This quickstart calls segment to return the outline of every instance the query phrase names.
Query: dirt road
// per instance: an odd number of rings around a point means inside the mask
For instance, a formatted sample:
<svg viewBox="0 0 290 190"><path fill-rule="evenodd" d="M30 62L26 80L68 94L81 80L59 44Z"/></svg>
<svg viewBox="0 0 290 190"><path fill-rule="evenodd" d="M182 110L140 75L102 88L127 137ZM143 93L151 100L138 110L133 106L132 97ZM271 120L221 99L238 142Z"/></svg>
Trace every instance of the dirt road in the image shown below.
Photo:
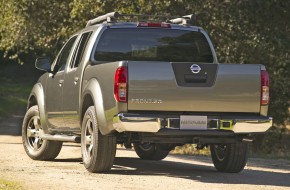
<svg viewBox="0 0 290 190"><path fill-rule="evenodd" d="M16 115L4 121L0 122L0 179L3 179L20 183L24 189L59 189L63 190L100 189L152 189L156 190L183 189L221 189L226 190L239 189L248 190L253 189L257 190L262 189L290 189L290 161L279 160L250 159L244 171L238 174L231 174L219 173L215 170L209 157L193 156L180 156L170 155L163 161L145 161L138 159L134 151L118 148L117 155L112 170L105 174L92 174L87 172L82 164L80 148L79 144L65 144L60 154L55 161L51 162L37 161L33 161L26 155L22 146L19 127L21 124L21 115Z"/></svg>

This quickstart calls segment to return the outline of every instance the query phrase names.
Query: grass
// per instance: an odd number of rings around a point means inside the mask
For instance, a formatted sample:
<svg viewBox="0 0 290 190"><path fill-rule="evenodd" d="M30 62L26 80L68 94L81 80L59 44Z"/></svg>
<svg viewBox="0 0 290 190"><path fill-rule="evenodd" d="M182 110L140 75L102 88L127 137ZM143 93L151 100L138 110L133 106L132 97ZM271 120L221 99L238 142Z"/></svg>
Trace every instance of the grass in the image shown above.
<svg viewBox="0 0 290 190"><path fill-rule="evenodd" d="M29 93L31 89L32 85L31 83L27 84L27 82L23 82L17 81L7 78L0 77L0 106L1 104L0 111L0 115L4 115L5 113L9 113L17 107L20 106L24 106L26 103Z"/></svg>
<svg viewBox="0 0 290 190"><path fill-rule="evenodd" d="M201 150L197 150L196 148L196 144L188 144L181 146L177 146L175 149L170 152L171 154L180 155L193 155L210 156L210 149L209 147L205 147L205 148ZM277 151L277 150L271 153L266 153L262 151L258 153L253 151L253 149L251 145L250 144L248 154L249 158L255 158L274 159L280 159L289 160L290 162L290 156L289 152L279 151Z"/></svg>
<svg viewBox="0 0 290 190"><path fill-rule="evenodd" d="M6 116L10 114L15 110L22 108L24 108L27 102L27 99L29 94L32 87L32 86L31 82L23 81L18 81L14 79L5 78L1 77L0 80L0 117L2 117Z"/></svg>
<svg viewBox="0 0 290 190"><path fill-rule="evenodd" d="M27 68L17 64L3 65L5 64L1 65L0 76L0 118L7 116L20 109L25 109L25 108L29 94L36 79L38 76L33 75L33 70Z"/></svg>
<svg viewBox="0 0 290 190"><path fill-rule="evenodd" d="M5 179L0 179L0 190L22 190L23 188L21 185L16 182L12 181L4 180Z"/></svg>
<svg viewBox="0 0 290 190"><path fill-rule="evenodd" d="M209 147L205 147L204 149L198 150L196 148L196 144L186 144L182 146L178 146L173 150L171 152L172 154L185 155L199 155L208 156L210 155L210 151Z"/></svg>
<svg viewBox="0 0 290 190"><path fill-rule="evenodd" d="M249 157L252 158L256 158L271 159L281 159L290 161L290 154L288 153L284 154L280 152L276 153L267 154L265 153L254 153L250 151L249 153Z"/></svg>

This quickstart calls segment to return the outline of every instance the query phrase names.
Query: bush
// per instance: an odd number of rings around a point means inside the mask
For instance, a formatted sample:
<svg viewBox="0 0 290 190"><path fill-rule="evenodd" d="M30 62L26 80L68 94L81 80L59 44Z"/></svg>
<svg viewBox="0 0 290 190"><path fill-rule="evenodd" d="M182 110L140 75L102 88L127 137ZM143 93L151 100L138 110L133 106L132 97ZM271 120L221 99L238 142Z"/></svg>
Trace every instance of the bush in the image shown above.
<svg viewBox="0 0 290 190"><path fill-rule="evenodd" d="M286 157L290 158L290 133L288 129L284 127L272 127L263 135L255 135L255 139L251 145L250 152L251 156L257 156L262 155L272 157Z"/></svg>

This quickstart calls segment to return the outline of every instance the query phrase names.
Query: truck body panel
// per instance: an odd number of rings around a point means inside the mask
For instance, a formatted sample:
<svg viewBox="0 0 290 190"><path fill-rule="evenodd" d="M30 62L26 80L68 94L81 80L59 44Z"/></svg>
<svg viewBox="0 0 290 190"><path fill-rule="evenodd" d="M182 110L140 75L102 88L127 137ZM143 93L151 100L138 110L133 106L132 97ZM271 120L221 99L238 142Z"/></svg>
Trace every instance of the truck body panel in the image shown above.
<svg viewBox="0 0 290 190"><path fill-rule="evenodd" d="M256 113L260 113L260 65L219 64L218 65L214 80L211 86L201 86L206 84L206 79L200 83L199 80L187 83L190 85L193 84L201 84L199 87L181 86L177 83L176 77L172 65L174 63L164 62L128 62L129 82L129 93L128 110L175 111L202 112L233 112ZM186 67L188 71L183 75L185 76L196 75L191 72L190 67L193 63L176 63L182 67ZM203 63L196 63L202 67Z"/></svg>

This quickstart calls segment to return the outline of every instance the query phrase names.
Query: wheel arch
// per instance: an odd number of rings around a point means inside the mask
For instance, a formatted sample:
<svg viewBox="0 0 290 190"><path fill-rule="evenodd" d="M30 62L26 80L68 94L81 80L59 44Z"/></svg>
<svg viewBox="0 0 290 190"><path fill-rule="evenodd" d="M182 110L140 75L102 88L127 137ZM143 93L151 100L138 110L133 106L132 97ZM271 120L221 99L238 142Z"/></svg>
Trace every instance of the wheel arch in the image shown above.
<svg viewBox="0 0 290 190"><path fill-rule="evenodd" d="M41 83L36 83L33 87L28 99L27 108L27 110L33 106L38 105L40 116L42 127L45 133L48 133L47 121L45 112L45 108L44 91L43 87Z"/></svg>
<svg viewBox="0 0 290 190"><path fill-rule="evenodd" d="M38 105L36 96L33 94L31 94L28 100L27 109L27 110L33 106L36 105Z"/></svg>
<svg viewBox="0 0 290 190"><path fill-rule="evenodd" d="M82 95L82 99L80 109L80 120L82 125L84 115L89 106L94 106L96 115L98 122L99 128L101 133L104 135L110 134L113 131L107 125L107 121L106 119L103 101L103 95L101 89L101 87L97 79L94 78L89 80L83 91Z"/></svg>
<svg viewBox="0 0 290 190"><path fill-rule="evenodd" d="M87 109L91 106L94 106L94 102L92 97L90 93L88 93L84 95L81 108L80 120L80 124L82 124L83 120L83 118Z"/></svg>

